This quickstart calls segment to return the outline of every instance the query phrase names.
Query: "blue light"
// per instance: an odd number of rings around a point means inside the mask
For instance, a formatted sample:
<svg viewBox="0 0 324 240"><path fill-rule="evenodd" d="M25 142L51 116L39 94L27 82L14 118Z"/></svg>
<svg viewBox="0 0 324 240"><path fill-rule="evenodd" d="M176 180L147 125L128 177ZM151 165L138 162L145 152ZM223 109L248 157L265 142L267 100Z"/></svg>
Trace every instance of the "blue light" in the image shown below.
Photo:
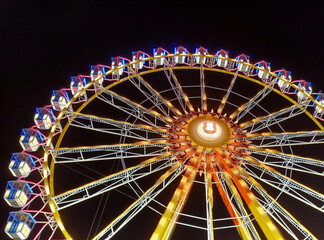
<svg viewBox="0 0 324 240"><path fill-rule="evenodd" d="M37 132L41 139L41 142L44 142L42 135L38 132Z"/></svg>
<svg viewBox="0 0 324 240"><path fill-rule="evenodd" d="M32 189L29 187L29 184L25 183L25 187L26 185L29 190L31 194L32 193L33 193Z"/></svg>
<svg viewBox="0 0 324 240"><path fill-rule="evenodd" d="M300 85L300 81L297 86L299 87ZM294 92L295 92L296 94L297 90L296 88Z"/></svg>
<svg viewBox="0 0 324 240"><path fill-rule="evenodd" d="M87 85L85 76L83 79L84 85L84 86Z"/></svg>
<svg viewBox="0 0 324 240"><path fill-rule="evenodd" d="M102 67L102 71L104 75L106 72L105 73L105 69L106 68Z"/></svg>
<svg viewBox="0 0 324 240"><path fill-rule="evenodd" d="M24 129L22 131L25 136L26 134L26 133Z"/></svg>
<svg viewBox="0 0 324 240"><path fill-rule="evenodd" d="M30 160L33 166L35 167L36 165L33 160L31 156L29 154L28 157Z"/></svg>
<svg viewBox="0 0 324 240"><path fill-rule="evenodd" d="M50 111L52 114L52 116L55 122L56 119L52 109L50 109Z"/></svg>
<svg viewBox="0 0 324 240"><path fill-rule="evenodd" d="M36 111L39 115L39 111L38 108L36 108Z"/></svg>
<svg viewBox="0 0 324 240"><path fill-rule="evenodd" d="M177 50L175 46L174 48L174 54L176 54L176 50Z"/></svg>
<svg viewBox="0 0 324 240"><path fill-rule="evenodd" d="M53 92L53 96L56 96L56 94L54 90L51 92Z"/></svg>
<svg viewBox="0 0 324 240"><path fill-rule="evenodd" d="M67 92L65 92L66 98L67 96L68 101L70 101L70 99Z"/></svg>
<svg viewBox="0 0 324 240"><path fill-rule="evenodd" d="M14 189L10 182L7 182L7 184L12 188L10 189Z"/></svg>
<svg viewBox="0 0 324 240"><path fill-rule="evenodd" d="M153 56L155 56L155 52L156 52L155 48L153 48Z"/></svg>
<svg viewBox="0 0 324 240"><path fill-rule="evenodd" d="M18 160L15 154L12 154L13 157L17 160Z"/></svg>

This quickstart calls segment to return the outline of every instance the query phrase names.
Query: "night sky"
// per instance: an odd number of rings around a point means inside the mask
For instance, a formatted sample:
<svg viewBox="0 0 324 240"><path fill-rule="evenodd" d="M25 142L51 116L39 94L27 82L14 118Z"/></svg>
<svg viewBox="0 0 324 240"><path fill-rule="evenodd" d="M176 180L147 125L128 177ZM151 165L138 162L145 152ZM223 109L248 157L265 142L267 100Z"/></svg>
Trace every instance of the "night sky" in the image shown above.
<svg viewBox="0 0 324 240"><path fill-rule="evenodd" d="M154 1L143 3L139 1L84 1L18 1L0 0L0 55L1 89L0 100L2 129L0 158L1 168L0 189L5 189L6 181L13 179L7 167L12 153L20 151L19 138L21 129L33 125L34 108L49 104L52 90L70 86L70 76L90 73L90 65L101 64L110 65L110 57L123 56L130 58L132 51L141 50L150 54L153 48L160 46L172 52L174 47L181 45L193 52L196 47L204 46L213 54L221 48L229 51L231 58L243 53L251 56L251 62L256 62L263 59L272 63L272 71L283 67L292 72L293 79L304 79L311 82L315 90L324 89L323 47L324 39L324 4L320 1L283 1L216 1L211 4L200 0L193 4L188 4L186 0L171 4ZM4 201L0 201L1 210L0 221L0 239L7 239L3 232L9 209ZM323 218L317 220L324 222Z"/></svg>

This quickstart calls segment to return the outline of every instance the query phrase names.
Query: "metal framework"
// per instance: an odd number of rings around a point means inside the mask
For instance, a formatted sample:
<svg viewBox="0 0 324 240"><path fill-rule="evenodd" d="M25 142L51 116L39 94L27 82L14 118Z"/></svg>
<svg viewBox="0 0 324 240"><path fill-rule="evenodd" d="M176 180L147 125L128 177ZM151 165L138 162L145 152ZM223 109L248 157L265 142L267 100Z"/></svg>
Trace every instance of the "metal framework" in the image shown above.
<svg viewBox="0 0 324 240"><path fill-rule="evenodd" d="M26 239L83 239L63 219L70 221L69 213L83 213L73 219L78 224L89 227L85 229L78 228L87 239L118 239L134 232L128 225L141 226L142 221L151 240L169 239L173 236L193 236L199 230L199 238L212 239L223 234L234 234L244 240L263 239L318 239L321 229L313 234L307 228L315 222L311 219L295 219L294 203L305 206L305 210L323 216L324 210L324 196L318 188L320 182L315 181L312 187L307 186L300 179L312 180L324 176L324 161L317 159L324 140L324 102L320 93L314 93L309 83L303 80L293 80L286 70L271 71L269 63L263 61L252 64L245 54L230 59L227 51L221 49L212 55L203 46L192 53L180 45L173 54L162 48L155 49L152 56L141 51L133 53L132 60L122 57L113 58L110 66L100 65L92 66L90 76L82 75L72 78L71 87L53 92L50 105L38 109L35 116L35 125L23 131L20 140L23 152L14 153L8 168L18 180L14 183L9 182L4 197L10 206L20 206L19 211L10 213L5 231L11 238ZM95 213L84 219L87 206L95 204ZM248 93L241 91L242 86L250 88ZM291 208L285 202L287 198L292 200ZM26 228L13 228L16 223ZM221 214L218 206L225 210Z"/></svg>

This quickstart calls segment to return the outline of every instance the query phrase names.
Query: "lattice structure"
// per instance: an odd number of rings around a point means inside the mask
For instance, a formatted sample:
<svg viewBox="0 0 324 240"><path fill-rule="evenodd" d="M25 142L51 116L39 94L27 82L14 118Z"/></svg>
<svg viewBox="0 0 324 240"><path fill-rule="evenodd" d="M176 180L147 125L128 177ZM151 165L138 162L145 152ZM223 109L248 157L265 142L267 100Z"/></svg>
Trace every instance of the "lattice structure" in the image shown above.
<svg viewBox="0 0 324 240"><path fill-rule="evenodd" d="M34 120L36 125L22 130L20 141L22 152L14 153L10 161L9 168L16 180L8 182L4 197L9 205L20 209L10 213L5 231L12 239L90 239L120 239L127 226L139 224L138 215L147 210L151 211L157 220L154 228L146 227L152 239L169 239L177 234L177 227L184 228L186 233L199 231L199 238L214 239L214 234L231 228L243 239L283 239L288 237L296 239L317 239L306 227L308 219L296 220L293 216L293 209L282 207L287 197L317 212L324 213L324 195L296 180L294 176L324 177L324 163L315 157L303 155L302 149L312 147L312 153L316 153L324 140L323 121L324 105L323 94L314 92L310 83L304 80L293 80L291 73L284 69L271 72L270 63L263 61L250 63L250 57L244 54L231 58L228 51L222 49L211 55L203 46L192 53L180 45L171 53L161 47L154 50L152 55L141 51L134 52L130 60L122 56L112 57L110 65L92 65L90 75L78 75L71 78L70 87L53 91L50 99L51 105L36 109ZM87 236L79 237L64 219L69 219L68 212L73 209L84 214L87 204L93 204L94 199L100 199L94 218L85 219L73 217L79 226L87 226ZM200 200L199 211L192 211L190 207L193 198ZM216 204L220 204L225 211L224 216L218 215ZM303 122L303 128L295 130L299 125L295 123ZM118 200L109 204L115 193ZM100 220L105 217L110 220L108 224ZM196 194L197 189L201 189L202 194ZM105 197L106 204L100 204Z"/></svg>

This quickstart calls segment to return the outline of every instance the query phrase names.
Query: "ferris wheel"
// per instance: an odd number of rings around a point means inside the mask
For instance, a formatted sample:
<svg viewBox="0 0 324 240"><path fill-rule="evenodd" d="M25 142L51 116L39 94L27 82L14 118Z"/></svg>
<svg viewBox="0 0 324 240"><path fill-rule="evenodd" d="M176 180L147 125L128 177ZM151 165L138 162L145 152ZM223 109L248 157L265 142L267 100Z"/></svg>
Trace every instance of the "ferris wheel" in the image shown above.
<svg viewBox="0 0 324 240"><path fill-rule="evenodd" d="M290 72L284 69L271 71L270 63L263 61L252 63L244 53L232 59L224 49L211 54L202 46L193 53L180 46L171 53L162 48L154 49L152 56L142 51L133 52L131 60L120 56L111 59L111 64L92 66L90 75L72 76L70 87L53 91L49 105L35 109L34 126L22 130L19 141L23 150L13 154L8 167L16 179L8 182L4 198L10 206L18 209L9 213L5 231L12 239L125 239L131 237L135 239L206 239L210 240L217 236L229 236L233 239L317 239L311 230L314 215L324 217L324 197L320 188L324 173L324 162L320 160L324 138L324 94L313 90L310 82L303 80L293 80ZM316 214L303 218L294 216L298 209Z"/></svg>

